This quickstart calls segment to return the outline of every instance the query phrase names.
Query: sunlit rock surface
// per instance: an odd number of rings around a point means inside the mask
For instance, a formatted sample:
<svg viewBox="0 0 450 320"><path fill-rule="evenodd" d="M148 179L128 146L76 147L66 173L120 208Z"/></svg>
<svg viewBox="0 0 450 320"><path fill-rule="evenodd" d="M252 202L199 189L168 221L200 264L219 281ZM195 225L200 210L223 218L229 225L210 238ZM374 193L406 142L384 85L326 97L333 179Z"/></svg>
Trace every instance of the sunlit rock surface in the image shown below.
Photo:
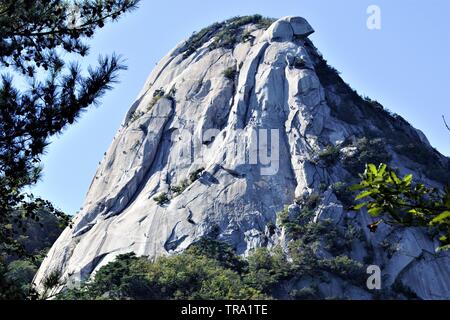
<svg viewBox="0 0 450 320"><path fill-rule="evenodd" d="M287 17L274 22L267 30L256 23L241 27L242 33L247 32L246 41L239 40L230 47L209 48L216 36L204 40L192 53L186 54L186 42L182 43L160 61L149 77L140 95L129 111L95 175L82 210L75 218L73 228L66 229L47 255L35 279L38 290L42 290L43 281L52 271L60 272L62 281L68 286L87 279L99 269L120 254L130 252L151 257L179 253L200 238L207 236L229 243L243 256L259 246L287 245L284 230L279 224L274 234L268 234L267 225L276 223L277 213L289 204L292 212L295 197L316 193L323 195L314 220L331 219L337 226L350 218L352 224L364 233L363 240L356 239L347 255L359 260L368 255L383 270L383 286L400 281L409 287L418 297L426 299L450 299L450 259L448 254L435 252L438 244L430 239L423 230L405 230L382 226L377 234L371 234L366 227L372 220L365 214L347 211L331 188L333 183L350 181L357 173L348 171L340 162L326 165L316 156L328 146L338 145L365 135L369 130L382 136L388 127L394 135L402 133L413 144L420 144L445 167L449 160L431 149L424 135L401 119L394 119L381 109L368 109L367 102L359 97L337 76L324 73L324 60L308 38L314 31L305 18ZM373 292L368 291L363 282L358 288L337 277L319 287L328 296L362 299L373 299ZM415 172L417 177L431 184L441 185L422 171L423 165L396 153L386 134L386 146L392 157L391 164L402 173ZM271 148L271 139L278 141L278 158L254 162L255 150ZM359 153L354 146L342 146L341 157ZM171 201L159 204L153 198L166 192ZM185 180L185 189L178 192L170 191L173 187L182 185ZM260 129L267 129L268 140L265 144ZM289 283L290 287L303 286L299 283ZM199 179L190 179L196 171ZM388 253L386 242L391 246Z"/></svg>

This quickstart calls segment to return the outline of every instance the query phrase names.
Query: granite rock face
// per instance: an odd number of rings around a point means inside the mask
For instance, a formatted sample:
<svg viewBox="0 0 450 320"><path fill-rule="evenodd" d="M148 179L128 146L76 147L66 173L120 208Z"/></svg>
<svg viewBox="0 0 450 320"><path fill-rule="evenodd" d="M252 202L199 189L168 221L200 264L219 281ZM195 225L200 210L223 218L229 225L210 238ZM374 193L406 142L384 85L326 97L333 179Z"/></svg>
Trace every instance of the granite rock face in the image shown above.
<svg viewBox="0 0 450 320"><path fill-rule="evenodd" d="M152 257L179 253L204 236L230 243L242 256L261 246L287 245L289 240L279 223L274 234L268 234L267 226L276 224L278 212L289 205L289 215L295 210L294 199L320 193L320 203L315 212L315 221L329 219L339 226L349 219L363 233L363 237L352 242L348 255L362 262L363 257L370 255L373 263L381 266L384 284L389 285L401 282L422 299L450 299L450 255L436 252L437 244L422 230L404 230L381 225L379 233L371 234L365 226L372 222L367 215L348 211L332 186L338 182L351 181L358 172L352 172L343 160L359 155L358 140L370 134L382 139L393 165L401 172L413 172L425 182L438 186L442 183L426 171L418 159L409 159L388 137L401 137L406 143L420 145L440 168L449 168L449 160L432 149L425 137L403 120L388 114L376 103L362 99L330 68L308 38L314 31L305 19L298 17L285 17L273 23L267 30L256 22L240 26L240 32L246 35L231 45L210 47L220 34L215 31L207 32L191 51L187 51L188 42L181 43L156 66L129 112L94 177L82 210L75 218L73 228L66 229L51 249L35 278L38 291L43 289L43 280L54 271L59 272L65 287L87 279L119 254L134 252L139 255ZM319 288L330 296L371 299L374 294L366 290L364 283L358 288L342 279L333 279ZM325 161L319 155L330 146L341 146L337 161ZM290 283L291 287L303 284Z"/></svg>

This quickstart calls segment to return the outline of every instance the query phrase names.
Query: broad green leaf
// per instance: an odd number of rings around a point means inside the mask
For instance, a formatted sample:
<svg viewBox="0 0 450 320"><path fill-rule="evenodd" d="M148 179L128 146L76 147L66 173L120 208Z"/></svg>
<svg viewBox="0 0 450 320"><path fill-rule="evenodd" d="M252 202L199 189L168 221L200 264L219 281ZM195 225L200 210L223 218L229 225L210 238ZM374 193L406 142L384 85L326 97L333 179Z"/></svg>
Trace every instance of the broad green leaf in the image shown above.
<svg viewBox="0 0 450 320"><path fill-rule="evenodd" d="M363 202L365 203L361 203L353 207L354 210L356 211L361 209L367 205L369 203L367 202Z"/></svg>
<svg viewBox="0 0 450 320"><path fill-rule="evenodd" d="M408 175L403 178L403 182L407 185L409 186L411 184L413 177L413 176L414 175L410 174Z"/></svg>
<svg viewBox="0 0 450 320"><path fill-rule="evenodd" d="M386 164L380 164L378 171L379 175L382 176L383 176L386 170L387 166Z"/></svg>
<svg viewBox="0 0 450 320"><path fill-rule="evenodd" d="M444 246L438 247L436 251L438 252L442 252L445 251L450 250L450 245L446 245Z"/></svg>
<svg viewBox="0 0 450 320"><path fill-rule="evenodd" d="M377 167L370 163L365 166L364 174L360 174L361 181L358 185L353 185L350 190L359 192L354 201L366 198L364 203L357 204L353 209L358 210L367 207L367 213L374 217L384 214L393 218L393 222L403 220L400 214L407 212L410 216L405 219L405 223L410 226L417 225L423 226L430 225L439 225L439 229L448 235L441 238L441 248L450 249L450 188L448 187L443 190L439 190L435 188L430 188L421 183L414 183L414 176L410 174L400 177L393 171L389 169L387 165L382 163Z"/></svg>
<svg viewBox="0 0 450 320"><path fill-rule="evenodd" d="M444 223L445 220L449 220L450 222L450 211L444 211L444 212L435 217L430 223L432 225L434 225Z"/></svg>
<svg viewBox="0 0 450 320"><path fill-rule="evenodd" d="M371 216L375 217L380 215L383 211L383 209L379 207L375 207L370 209L369 208L368 212Z"/></svg>
<svg viewBox="0 0 450 320"><path fill-rule="evenodd" d="M401 182L401 181L393 171L390 171L390 176L395 184L400 184Z"/></svg>
<svg viewBox="0 0 450 320"><path fill-rule="evenodd" d="M367 185L363 184L354 184L356 185L352 185L349 189L352 191L356 191L361 190L367 187Z"/></svg>
<svg viewBox="0 0 450 320"><path fill-rule="evenodd" d="M373 191L371 190L367 191L364 191L362 192L358 195L357 196L355 199L355 200L359 200L361 199L369 196L372 195Z"/></svg>
<svg viewBox="0 0 450 320"><path fill-rule="evenodd" d="M378 172L376 166L373 164L367 164L367 167L369 170L373 175L377 175Z"/></svg>

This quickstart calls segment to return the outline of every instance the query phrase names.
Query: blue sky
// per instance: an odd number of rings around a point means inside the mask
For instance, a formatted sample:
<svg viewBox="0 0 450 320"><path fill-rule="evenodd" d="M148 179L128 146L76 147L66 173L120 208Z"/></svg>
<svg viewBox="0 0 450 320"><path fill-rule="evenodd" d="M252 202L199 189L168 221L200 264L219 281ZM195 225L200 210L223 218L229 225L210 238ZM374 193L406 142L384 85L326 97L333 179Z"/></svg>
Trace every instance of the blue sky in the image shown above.
<svg viewBox="0 0 450 320"><path fill-rule="evenodd" d="M81 207L89 185L99 163L112 140L126 112L133 102L155 64L178 43L196 31L210 24L233 16L259 13L266 16L276 17L296 15L305 17L317 32L310 37L330 64L342 72L342 78L361 94L366 95L381 102L385 107L399 114L425 133L434 147L450 157L450 134L443 125L441 116L445 114L450 121L450 0L433 0L423 1L409 0L383 1L348 0L344 1L326 0L229 0L225 1L207 0L172 0L158 1L142 0L140 8L115 24L108 25L97 33L91 42L91 54L85 62L94 64L98 55L116 52L126 58L128 70L120 74L120 83L104 97L100 106L85 113L77 124L67 128L64 133L53 139L43 159L44 171L43 178L33 190L34 194L44 197L69 214L73 214ZM382 30L368 30L366 26L367 15L366 8L373 3L381 8Z"/></svg>

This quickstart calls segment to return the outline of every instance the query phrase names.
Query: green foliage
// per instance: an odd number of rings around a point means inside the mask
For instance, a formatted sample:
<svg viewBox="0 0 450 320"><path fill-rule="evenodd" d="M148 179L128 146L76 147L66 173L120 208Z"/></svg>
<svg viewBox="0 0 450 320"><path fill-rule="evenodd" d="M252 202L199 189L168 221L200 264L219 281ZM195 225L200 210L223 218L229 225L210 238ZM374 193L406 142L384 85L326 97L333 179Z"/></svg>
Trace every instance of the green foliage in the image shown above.
<svg viewBox="0 0 450 320"><path fill-rule="evenodd" d="M359 139L354 142L351 146L356 148L356 152L351 155L344 156L343 160L343 164L347 171L353 174L356 174L363 171L367 163L388 163L391 161L391 157L386 150L385 146L385 142L381 139L369 139L365 137Z"/></svg>
<svg viewBox="0 0 450 320"><path fill-rule="evenodd" d="M183 54L183 59L188 57L201 47L214 36L223 25L219 23L215 23L203 29L198 32L193 34L186 42L183 48L180 50Z"/></svg>
<svg viewBox="0 0 450 320"><path fill-rule="evenodd" d="M190 249L179 255L159 258L153 262L144 257L137 258L134 254L121 255L113 262L100 269L92 282L85 283L81 288L67 290L57 298L61 299L178 299L189 300L244 299L263 299L268 297L257 290L244 283L241 276L231 269L223 267L218 259L224 255L228 257L229 253L220 253L221 249L217 246L212 245L207 247L204 251L197 249ZM208 257L208 255L216 256L217 258ZM231 256L231 260L237 259Z"/></svg>
<svg viewBox="0 0 450 320"><path fill-rule="evenodd" d="M61 272L58 270L54 270L44 279L43 284L44 291L47 292L52 289L58 287L61 283Z"/></svg>
<svg viewBox="0 0 450 320"><path fill-rule="evenodd" d="M364 135L371 139L383 139L380 145L390 145L395 152L421 165L420 169L427 177L443 184L450 183L450 161L444 158L433 148L424 143L418 133L406 120L384 108L379 102L368 97L362 97L346 83L341 78L338 71L327 63L322 56L317 53L312 42L306 41L305 46L313 62L316 73L321 83L324 87L326 100L331 109L331 114L338 119L349 124L357 126L364 129ZM389 163L390 158L384 148L380 148L380 157L361 161L351 161L347 163L349 173L355 173L362 172L366 163Z"/></svg>
<svg viewBox="0 0 450 320"><path fill-rule="evenodd" d="M131 11L137 7L138 1L130 0L114 0L107 3L86 0L74 1L50 0L45 1L3 0L1 4L0 25L2 44L2 54L0 58L0 63L6 67L12 67L25 75L33 76L38 68L45 70L51 69L55 64L60 63L60 56L63 50L69 53L73 53L85 56L90 48L82 41L92 37L96 31L110 21L117 20L123 13ZM75 16L74 5L77 5L78 17Z"/></svg>
<svg viewBox="0 0 450 320"><path fill-rule="evenodd" d="M275 234L276 230L276 224L270 221L271 222L268 222L266 226L268 230L270 236L273 236L271 235Z"/></svg>
<svg viewBox="0 0 450 320"><path fill-rule="evenodd" d="M396 153L420 165L420 169L427 177L443 184L449 183L450 179L450 160L442 158L438 151L425 143L416 129L411 126L405 119L398 115L392 113L376 101L366 98L363 101L359 98L355 98L355 102L362 113L359 123L364 119L370 119L371 125L365 127L365 136L376 137L382 138L385 144L389 144ZM371 161L378 165L380 162ZM387 160L382 163L388 163ZM364 171L362 168L359 172ZM376 127L375 131L373 126Z"/></svg>
<svg viewBox="0 0 450 320"><path fill-rule="evenodd" d="M294 240L298 236L302 234L303 230L303 224L304 224L311 220L314 215L314 212L308 209L301 209L295 217L289 217L288 207L285 207L284 210L279 213L277 218L280 225L284 227L289 237L292 237Z"/></svg>
<svg viewBox="0 0 450 320"><path fill-rule="evenodd" d="M234 250L230 246L225 243L206 238L202 238L202 239L196 242L187 249L187 253L199 256L206 256L207 258L215 260L224 268L230 269L236 272L241 273L246 270L247 264L241 257L237 256Z"/></svg>
<svg viewBox="0 0 450 320"><path fill-rule="evenodd" d="M228 67L223 73L223 74L225 77L226 78L233 81L235 79L236 75L236 69L233 67Z"/></svg>
<svg viewBox="0 0 450 320"><path fill-rule="evenodd" d="M2 249L12 253L23 254L23 248L15 241L13 232L7 227L13 224L13 216L19 208L23 210L23 217L33 219L37 208L45 204L52 209L49 203L23 190L36 183L41 175L40 160L50 137L62 132L66 126L74 123L87 108L98 103L100 99L116 80L118 72L126 68L117 55L100 57L97 67L84 70L76 63L65 64L68 54L86 56L89 48L84 41L92 37L97 29L103 27L106 23L117 19L137 6L138 0L91 1L87 0L74 1L52 0L45 1L3 0L0 6L0 66L3 72L0 82L0 242ZM74 19L73 8L74 3L79 9L79 19ZM19 88L14 85L18 80L26 84ZM60 211L53 208L50 212L60 217Z"/></svg>
<svg viewBox="0 0 450 320"><path fill-rule="evenodd" d="M169 192L163 192L157 196L153 198L158 204L159 205L163 205L169 202L173 198L178 196L184 192L187 188L199 178L201 174L204 170L204 168L200 168L189 175L189 180L183 180L177 185L171 186Z"/></svg>
<svg viewBox="0 0 450 320"><path fill-rule="evenodd" d="M154 197L153 200L158 203L157 204L161 206L170 202L170 200L169 195L165 192L163 192L157 196Z"/></svg>
<svg viewBox="0 0 450 320"><path fill-rule="evenodd" d="M389 259L398 251L398 245L399 244L390 242L388 239L384 239L384 240L380 242L380 246L386 254Z"/></svg>
<svg viewBox="0 0 450 320"><path fill-rule="evenodd" d="M239 275L231 270L222 268L217 261L203 256L191 255L188 253L172 257L165 257L158 259L156 263L143 265L136 269L141 271L144 266L145 278L152 286L157 298L188 299L252 299L264 297L256 290L243 284Z"/></svg>
<svg viewBox="0 0 450 320"><path fill-rule="evenodd" d="M320 220L315 223L312 219L314 215L312 210L318 205L318 200L310 201L307 196L300 210L295 214L289 215L287 209L281 212L278 217L278 221L285 230L287 238L291 240L288 246L289 255L292 260L290 268L290 275L298 278L305 277L325 277L326 272L334 274L349 281L362 283L362 264L347 257L344 253L351 250L351 243L360 237L358 230L347 222L347 227L341 230L330 220ZM325 249L336 257L331 258L324 258L317 254L320 249Z"/></svg>
<svg viewBox="0 0 450 320"><path fill-rule="evenodd" d="M35 254L34 249L38 251L45 247L49 246L54 242L61 231L65 226L70 225L70 217L54 207L49 201L23 194L17 188L14 192L22 202L9 201L13 196L5 194L0 194L0 208L2 204L1 198L4 196L8 198L9 203L15 202L14 206L10 207L3 201L5 211L0 214L0 222L5 223L0 225L0 252L8 255L23 256L31 257Z"/></svg>
<svg viewBox="0 0 450 320"><path fill-rule="evenodd" d="M429 188L420 183L413 183L413 175L410 174L400 179L394 171L388 169L386 164L382 164L378 167L372 164L368 164L365 171L361 176L361 182L351 188L360 191L359 195L354 199L364 201L355 206L356 211L367 206L368 213L373 217L383 217L378 221L368 227L375 233L379 224L382 222L393 225L397 225L407 227L411 226L422 227L428 227L434 232L440 235L439 239L442 245L441 249L446 249L450 248L450 190L447 186L442 192L434 188Z"/></svg>
<svg viewBox="0 0 450 320"><path fill-rule="evenodd" d="M424 148L422 144L415 143L406 141L404 143L400 142L394 143L394 148L396 152L409 158L417 163L425 165L434 161L429 161L430 156L430 152L428 149Z"/></svg>
<svg viewBox="0 0 450 320"><path fill-rule="evenodd" d="M245 41L249 37L243 37L246 35L242 33L241 27L251 24L256 24L259 28L263 29L267 29L271 25L274 20L267 18L265 18L260 15L255 15L251 16L247 16L239 17L232 18L224 22L224 24L219 32L216 34L214 42L211 45L211 50L219 47L232 48L236 43Z"/></svg>
<svg viewBox="0 0 450 320"><path fill-rule="evenodd" d="M8 268L7 264L4 258L0 254L0 300L19 300L24 299L24 295L21 291L19 287L7 276Z"/></svg>
<svg viewBox="0 0 450 320"><path fill-rule="evenodd" d="M321 197L318 193L313 193L311 194L300 197L295 200L296 204L299 206L294 215L290 217L288 211L288 207L285 207L283 211L278 214L278 220L279 224L285 228L288 236L293 239L297 239L305 235L305 225L307 229L310 225L309 224L314 216L314 211L320 203Z"/></svg>
<svg viewBox="0 0 450 320"><path fill-rule="evenodd" d="M63 230L66 225L70 223L70 217L62 213L60 217L55 216L54 212L48 210L47 206L41 206L33 210L34 218L27 217L22 210L18 210L13 216L13 222L12 229L15 234L14 238L23 250L23 254L17 257L29 257L35 259L40 259L42 254L47 251L48 248L52 246ZM2 246L0 243L0 249Z"/></svg>
<svg viewBox="0 0 450 320"><path fill-rule="evenodd" d="M48 248L40 251L33 256L30 255L25 257L5 257L4 255L0 255L0 300L28 300L37 298L37 295L32 285L32 281L48 249Z"/></svg>
<svg viewBox="0 0 450 320"><path fill-rule="evenodd" d="M270 294L274 288L281 280L289 278L291 269L291 267L281 249L279 247L271 252L265 248L256 249L248 258L248 272L244 278L246 283L250 284L254 288L266 294Z"/></svg>
<svg viewBox="0 0 450 320"><path fill-rule="evenodd" d="M357 283L364 283L365 278L365 274L363 266L361 263L354 260L345 255L341 255L330 259L325 259L321 261L321 264L324 269L345 279L347 279Z"/></svg>
<svg viewBox="0 0 450 320"><path fill-rule="evenodd" d="M0 300L23 300L27 299L31 291L31 282L37 270L37 266L31 261L27 259L14 261L8 264L0 256Z"/></svg>
<svg viewBox="0 0 450 320"><path fill-rule="evenodd" d="M353 206L353 202L354 198L353 192L351 191L349 186L345 183L341 182L337 182L333 184L332 184L331 188L337 198L343 205L347 209Z"/></svg>
<svg viewBox="0 0 450 320"><path fill-rule="evenodd" d="M29 260L18 260L11 262L8 266L8 271L6 275L9 280L13 282L20 288L22 292L26 292L30 290L30 285L36 272L37 272L37 268L35 264Z"/></svg>
<svg viewBox="0 0 450 320"><path fill-rule="evenodd" d="M205 169L203 168L201 168L197 170L191 173L190 172L189 179L192 184L193 183L198 180Z"/></svg>
<svg viewBox="0 0 450 320"><path fill-rule="evenodd" d="M363 265L342 254L329 258L324 258L317 254L323 244L341 236L335 231L330 223L317 223L309 222L303 226L303 235L296 240L289 242L288 252L284 252L281 247L256 249L245 259L237 256L234 250L226 244L205 238L195 243L182 253L177 255L161 257L151 261L144 257L137 257L133 254L119 255L116 260L101 268L92 280L83 284L80 288L67 289L56 298L73 300L90 299L238 299L264 299L273 298L278 290L283 287L283 282L290 279L304 279L313 280L311 287L292 291L291 296L298 299L312 299L321 297L315 283L319 281L324 281L326 274L333 274L357 284L366 284L361 278Z"/></svg>
<svg viewBox="0 0 450 320"><path fill-rule="evenodd" d="M331 166L335 164L339 159L340 152L340 148L335 146L329 145L322 151L318 154L319 159L324 162L327 166Z"/></svg>
<svg viewBox="0 0 450 320"><path fill-rule="evenodd" d="M292 273L298 277L302 276L317 277L325 277L325 273L331 273L356 284L361 285L364 281L364 272L363 265L359 262L352 259L343 254L352 248L348 244L355 239L340 232L330 221L325 220L317 223L310 222L302 227L302 234L289 244L289 252L292 259ZM321 257L316 253L321 248L326 249L335 256L331 258L325 258Z"/></svg>
<svg viewBox="0 0 450 320"><path fill-rule="evenodd" d="M0 244L1 249L0 254L0 300L9 299L19 300L32 299L37 297L32 287L31 283L38 268L46 255L48 249L58 237L63 230L64 224L54 215L43 208L36 209L36 219L26 219L19 216L21 212L20 210L15 213L14 224L10 226L14 233L14 237L21 249L20 251L15 251L11 255L9 250L4 250L5 244Z"/></svg>
<svg viewBox="0 0 450 320"><path fill-rule="evenodd" d="M153 93L153 97L148 106L147 111L151 110L158 101L165 96L165 91L161 88L162 89L158 89Z"/></svg>
<svg viewBox="0 0 450 320"><path fill-rule="evenodd" d="M295 199L295 203L302 207L303 208L310 210L314 210L319 204L322 198L320 194L318 193L313 193L299 197Z"/></svg>
<svg viewBox="0 0 450 320"><path fill-rule="evenodd" d="M183 180L179 185L173 186L170 188L171 190L175 195L175 196L179 195L184 192L184 191L188 186L189 188L189 182L187 180Z"/></svg>
<svg viewBox="0 0 450 320"><path fill-rule="evenodd" d="M134 254L130 253L118 256L116 260L108 264L99 270L96 274L94 283L92 287L93 292L99 295L107 293L108 297L112 299L119 299L123 293L135 289L130 285L138 283L136 279L132 281L128 278L131 274L131 270L139 261Z"/></svg>
<svg viewBox="0 0 450 320"><path fill-rule="evenodd" d="M385 132L387 127L390 130L392 124L398 122L397 116L393 115L389 111L384 109L380 103L367 97L362 97L348 84L340 77L340 74L334 67L330 66L324 58L316 53L311 42L307 42L307 48L310 55L314 60L314 67L317 75L321 83L325 88L325 94L327 103L331 108L331 114L338 119L352 125L365 126L364 119L370 119L372 123L376 126L378 131ZM396 136L400 131L394 133L390 131L390 135ZM337 93L340 99L337 100L333 98Z"/></svg>
<svg viewBox="0 0 450 320"><path fill-rule="evenodd" d="M368 103L369 104L371 104L374 108L383 109L384 109L382 105L376 100L372 99L369 97L367 96L363 96L365 97L362 97L364 101Z"/></svg>
<svg viewBox="0 0 450 320"><path fill-rule="evenodd" d="M188 57L207 42L213 38L215 38L209 48L212 50L220 47L227 48L232 48L236 43L240 42L249 41L249 34L242 31L243 27L250 24L256 24L258 28L267 29L274 21L273 19L265 18L260 15L235 17L220 23L215 23L203 29L197 33L194 33L186 42L183 48L180 50L183 54L184 59Z"/></svg>
<svg viewBox="0 0 450 320"><path fill-rule="evenodd" d="M394 149L398 154L402 155L415 162L421 165L420 170L429 178L444 184L450 183L450 160L443 161L438 152L434 149L430 148L420 141L415 141L407 138L401 139L397 137L391 141L390 141L394 147Z"/></svg>
<svg viewBox="0 0 450 320"><path fill-rule="evenodd" d="M343 81L340 77L340 73L333 67L328 64L326 60L321 57L315 65L315 69L319 79L323 86L335 85L341 82Z"/></svg>

